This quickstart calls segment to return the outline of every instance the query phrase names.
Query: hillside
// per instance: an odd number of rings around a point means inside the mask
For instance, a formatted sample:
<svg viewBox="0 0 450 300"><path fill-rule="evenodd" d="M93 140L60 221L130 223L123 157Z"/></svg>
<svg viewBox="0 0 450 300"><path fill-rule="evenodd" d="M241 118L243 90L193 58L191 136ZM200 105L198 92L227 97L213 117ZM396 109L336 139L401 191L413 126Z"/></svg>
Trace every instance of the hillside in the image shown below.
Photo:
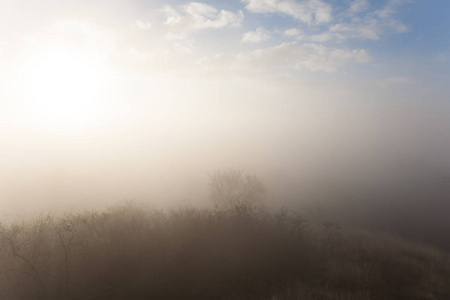
<svg viewBox="0 0 450 300"><path fill-rule="evenodd" d="M342 228L334 223L314 224L308 223L297 213L282 211L275 213L249 211L244 209L214 211L184 208L169 211L151 210L131 204L113 207L103 212L88 212L57 217L47 216L1 227L0 288L0 299L49 299L249 299L448 299L450 295L450 261L447 254L429 246L414 244L389 235L352 228Z"/></svg>

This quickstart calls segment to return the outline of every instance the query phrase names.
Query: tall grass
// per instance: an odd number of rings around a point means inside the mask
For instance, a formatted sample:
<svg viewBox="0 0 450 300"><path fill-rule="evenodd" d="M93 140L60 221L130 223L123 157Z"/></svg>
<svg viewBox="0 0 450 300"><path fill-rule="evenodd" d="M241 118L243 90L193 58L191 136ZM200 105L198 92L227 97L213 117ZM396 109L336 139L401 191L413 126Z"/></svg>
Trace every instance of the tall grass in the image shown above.
<svg viewBox="0 0 450 300"><path fill-rule="evenodd" d="M48 300L83 299L234 299L435 299L450 295L450 263L441 251L422 245L415 245L391 236L340 227L330 223L318 225L308 224L297 214L286 211L274 213L249 211L244 209L217 211L182 208L168 211L148 210L131 203L111 208L103 212L88 212L61 217L43 216L34 220L2 226L0 230L0 299Z"/></svg>

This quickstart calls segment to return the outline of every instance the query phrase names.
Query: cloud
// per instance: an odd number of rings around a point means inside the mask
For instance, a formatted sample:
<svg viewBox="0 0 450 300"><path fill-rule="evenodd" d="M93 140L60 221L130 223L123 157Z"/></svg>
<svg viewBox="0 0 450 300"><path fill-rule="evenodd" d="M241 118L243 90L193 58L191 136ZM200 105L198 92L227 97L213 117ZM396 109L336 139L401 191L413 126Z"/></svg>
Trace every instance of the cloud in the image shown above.
<svg viewBox="0 0 450 300"><path fill-rule="evenodd" d="M246 9L254 13L275 13L288 15L304 23L311 24L317 24L328 23L333 20L332 11L332 6L320 0L306 0L302 1L290 0L242 0L242 2L246 3Z"/></svg>
<svg viewBox="0 0 450 300"><path fill-rule="evenodd" d="M137 20L134 25L139 29L142 30L150 30L152 28L152 24L149 22L138 20Z"/></svg>
<svg viewBox="0 0 450 300"><path fill-rule="evenodd" d="M245 33L242 38L240 42L249 43L257 43L269 40L271 36L270 32L261 27L259 27L254 31L250 31Z"/></svg>
<svg viewBox="0 0 450 300"><path fill-rule="evenodd" d="M235 12L224 10L218 10L211 5L197 2L191 2L188 4L176 7L167 6L162 10L166 15L164 39L170 42L172 46L168 51L175 51L179 53L193 53L195 49L198 49L191 33L201 30L208 29L237 28L241 26L244 16L242 11Z"/></svg>
<svg viewBox="0 0 450 300"><path fill-rule="evenodd" d="M344 12L344 15L348 16L352 16L368 10L370 8L370 4L369 1L365 0L354 0L350 5L348 9Z"/></svg>
<svg viewBox="0 0 450 300"><path fill-rule="evenodd" d="M354 0L349 2L347 8L341 12L334 15L330 15L333 10L331 6L321 11L328 11L330 16L327 23L327 28L315 28L314 33L302 32L296 28L291 28L284 31L284 36L294 36L298 40L322 43L334 40L341 42L348 39L354 39L377 40L384 34L392 33L396 34L406 32L409 28L395 17L399 5L411 2L408 0L393 0L387 1L385 5L378 9L371 8L371 3L367 0ZM321 7L317 1L305 1L301 2L288 0L242 0L247 3L247 8L253 12L268 13L283 13L294 16L295 12L295 8L300 6L304 7L314 2L316 8ZM313 10L309 10L309 13L302 17L305 22L310 24L313 20Z"/></svg>
<svg viewBox="0 0 450 300"><path fill-rule="evenodd" d="M333 33L340 33L339 37L345 39L350 38L354 38L374 40L378 40L381 35L389 31L396 33L405 33L408 29L405 25L398 21L393 19L387 21L383 21L379 18L375 17L373 15L363 19L354 19L349 23L339 23L331 27L330 30Z"/></svg>
<svg viewBox="0 0 450 300"><path fill-rule="evenodd" d="M308 37L302 38L304 39L311 40L309 41L317 42L321 43L326 42L334 38L335 36L335 35L329 32L324 32L324 33L312 35Z"/></svg>
<svg viewBox="0 0 450 300"><path fill-rule="evenodd" d="M297 36L301 34L302 33L301 30L300 30L296 28L289 28L291 29L286 29L283 33L284 35L289 36Z"/></svg>
<svg viewBox="0 0 450 300"><path fill-rule="evenodd" d="M216 29L230 27L240 27L244 17L242 10L235 12L224 10L218 10L211 5L197 2L192 2L188 4L181 6L176 9L170 6L166 6L163 11L165 12L167 17L165 25L185 31L211 28Z"/></svg>
<svg viewBox="0 0 450 300"><path fill-rule="evenodd" d="M414 2L411 0L387 0L386 4L382 9L375 11L375 13L378 17L382 19L390 17L396 13L396 7L405 4Z"/></svg>
<svg viewBox="0 0 450 300"><path fill-rule="evenodd" d="M240 35L240 42L257 44L275 38L280 41L278 46L258 49L253 52L243 52L235 54L240 50L235 46L228 44L223 48L235 50L208 59L214 68L216 63L222 67L242 69L245 65L252 69L272 68L299 69L314 71L332 72L349 63L364 63L372 59L367 50L361 49L356 49L345 43L351 39L370 40L377 40L385 35L404 32L409 29L398 19L396 14L400 6L410 0L385 0L383 5L375 5L369 0L345 0L343 7L335 1L319 0L240 0L248 11L257 14L269 21L271 16L280 15L298 21L296 25L270 31L262 27L255 29L236 30L234 35ZM196 36L192 33L206 29L234 28L242 26L244 15L241 10L219 10L210 4L195 2L191 2L185 5L164 7L166 18L164 25L165 49L169 52L179 52L195 54L185 58L196 60L204 55L202 45L203 41L200 31ZM234 40L228 40L223 43L229 43ZM288 43L295 40L294 44ZM289 53L279 54L284 51Z"/></svg>
<svg viewBox="0 0 450 300"><path fill-rule="evenodd" d="M373 58L363 49L349 49L326 47L322 45L314 43L300 44L297 42L283 43L277 46L259 49L249 52L244 52L236 54L219 54L211 58L204 58L199 62L210 67L236 69L256 70L271 69L287 69L300 69L312 71L316 71L331 72L344 65L350 63L367 63Z"/></svg>
<svg viewBox="0 0 450 300"><path fill-rule="evenodd" d="M417 83L417 79L411 77L405 76L402 76L398 77L392 77L379 80L377 81L378 85L384 88L391 87L391 86L408 85L412 85Z"/></svg>
<svg viewBox="0 0 450 300"><path fill-rule="evenodd" d="M395 18L396 10L398 5L411 2L406 0L389 0L386 5L380 9L376 10L368 11L370 4L365 0L355 0L344 13L343 16L339 22L330 27L330 32L337 34L336 37L340 39L356 38L361 39L378 40L382 34L389 33L403 33L408 30L407 26ZM357 16L354 14L360 14Z"/></svg>
<svg viewBox="0 0 450 300"><path fill-rule="evenodd" d="M379 23L374 20L360 20L351 22L350 24L344 23L339 23L331 27L330 30L333 33L340 33L342 38L357 38L373 40L378 40L380 35L383 31Z"/></svg>

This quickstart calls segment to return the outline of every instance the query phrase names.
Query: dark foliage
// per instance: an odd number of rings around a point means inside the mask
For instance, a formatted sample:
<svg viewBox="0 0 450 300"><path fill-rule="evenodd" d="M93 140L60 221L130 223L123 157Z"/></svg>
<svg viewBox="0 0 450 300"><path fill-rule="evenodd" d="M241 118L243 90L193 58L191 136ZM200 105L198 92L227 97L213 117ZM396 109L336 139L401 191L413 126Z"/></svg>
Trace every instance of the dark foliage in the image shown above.
<svg viewBox="0 0 450 300"><path fill-rule="evenodd" d="M435 299L449 294L450 278L449 262L441 252L429 247L411 244L389 236L342 228L334 224L310 225L298 215L284 210L275 214L236 209L213 211L186 208L165 212L156 210L150 211L131 204L111 208L103 213L92 212L68 215L62 218L45 216L33 221L1 227L0 270L0 298L9 300L120 299L357 299Z"/></svg>

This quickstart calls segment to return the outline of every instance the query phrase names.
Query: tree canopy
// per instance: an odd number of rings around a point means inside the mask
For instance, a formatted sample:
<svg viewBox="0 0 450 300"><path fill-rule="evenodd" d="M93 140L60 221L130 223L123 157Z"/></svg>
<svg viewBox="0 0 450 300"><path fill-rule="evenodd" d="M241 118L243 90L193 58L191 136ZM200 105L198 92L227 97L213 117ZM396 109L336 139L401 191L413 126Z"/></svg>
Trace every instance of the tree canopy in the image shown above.
<svg viewBox="0 0 450 300"><path fill-rule="evenodd" d="M244 172L239 170L225 170L227 171L218 170L213 173L210 178L210 186L211 198L216 209L223 210L241 209L250 210L254 210L262 205L262 199L266 191L264 185L256 176L252 175L244 174Z"/></svg>

